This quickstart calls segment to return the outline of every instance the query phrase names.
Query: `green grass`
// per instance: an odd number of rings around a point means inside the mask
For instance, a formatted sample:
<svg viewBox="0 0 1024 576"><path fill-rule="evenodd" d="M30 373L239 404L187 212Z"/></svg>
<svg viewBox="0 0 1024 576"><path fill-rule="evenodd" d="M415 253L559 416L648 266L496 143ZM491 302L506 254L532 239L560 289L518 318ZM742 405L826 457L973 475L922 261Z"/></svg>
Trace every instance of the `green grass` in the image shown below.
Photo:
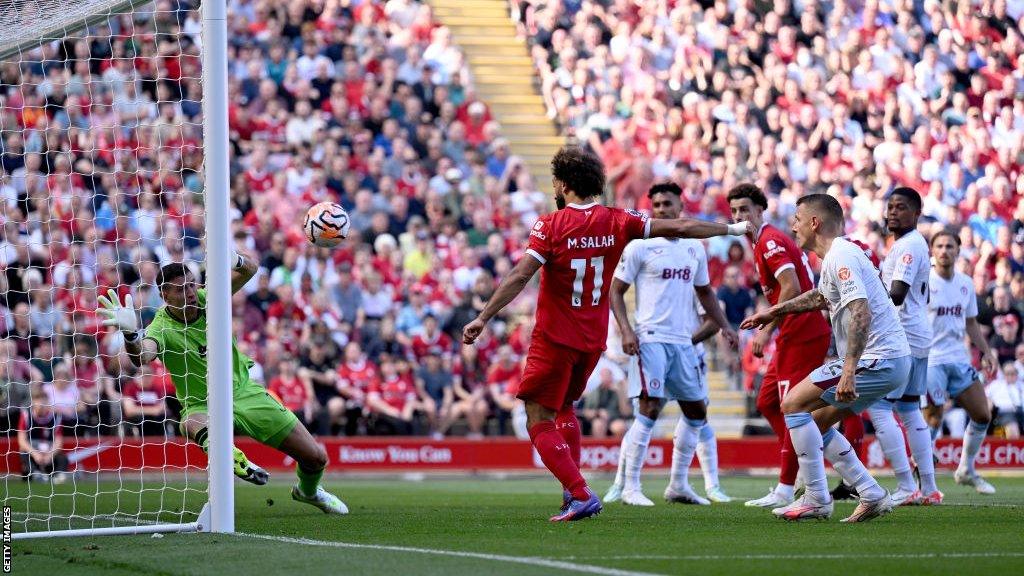
<svg viewBox="0 0 1024 576"><path fill-rule="evenodd" d="M427 479L421 482L390 480L332 480L328 484L352 509L348 517L331 517L290 500L284 481L263 487L237 485L237 531L244 533L357 544L423 548L564 561L625 571L664 574L816 574L854 569L865 573L920 574L1020 574L1024 568L1024 478L991 478L999 491L995 497L983 497L953 484L950 478L939 479L949 507L902 508L887 517L862 525L842 525L836 520L852 511L853 503L838 503L833 521L792 524L773 519L766 510L745 508L741 502L701 507L659 504L649 510L611 504L596 520L553 525L546 519L557 507L561 494L552 480ZM13 544L13 572L31 574L228 574L241 573L313 575L318 574L444 574L570 574L553 566L518 564L501 559L449 556L393 549L340 547L211 534L179 534L162 536L89 537L18 541ZM762 495L772 481L764 478L725 478L724 489L739 500ZM9 483L5 501L24 507L25 484ZM666 479L652 476L646 483L648 496L659 496ZM70 504L71 498L53 499L54 512ZM605 490L609 480L595 482L596 489ZM110 499L89 500L94 507Z"/></svg>

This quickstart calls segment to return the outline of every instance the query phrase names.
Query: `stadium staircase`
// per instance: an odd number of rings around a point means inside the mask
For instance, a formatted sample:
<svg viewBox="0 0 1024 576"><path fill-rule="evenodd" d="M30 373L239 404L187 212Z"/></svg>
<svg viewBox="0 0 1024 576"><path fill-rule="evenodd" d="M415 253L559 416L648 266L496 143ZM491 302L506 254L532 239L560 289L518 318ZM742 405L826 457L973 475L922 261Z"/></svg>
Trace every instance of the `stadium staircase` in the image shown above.
<svg viewBox="0 0 1024 576"><path fill-rule="evenodd" d="M506 0L428 0L437 19L451 30L453 42L461 48L471 69L477 97L488 105L494 118L501 126L501 133L509 140L511 152L523 159L540 190L550 192L550 159L565 140L548 117L540 93L539 81L525 40L519 37Z"/></svg>

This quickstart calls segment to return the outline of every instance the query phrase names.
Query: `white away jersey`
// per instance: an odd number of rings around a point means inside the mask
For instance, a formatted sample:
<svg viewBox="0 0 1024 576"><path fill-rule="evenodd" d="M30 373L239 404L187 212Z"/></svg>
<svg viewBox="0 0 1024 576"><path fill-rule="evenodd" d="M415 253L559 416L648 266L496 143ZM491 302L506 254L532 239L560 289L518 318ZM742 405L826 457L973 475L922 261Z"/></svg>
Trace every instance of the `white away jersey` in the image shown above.
<svg viewBox="0 0 1024 576"><path fill-rule="evenodd" d="M692 239L653 238L632 241L626 248L615 272L615 278L633 285L636 295L636 332L640 343L652 342L690 344L693 328L700 322L694 320L695 286L709 285L709 280L706 251L700 241Z"/></svg>
<svg viewBox="0 0 1024 576"><path fill-rule="evenodd" d="M965 341L967 319L978 316L977 300L971 278L960 272L955 272L952 278L947 280L933 270L930 275L929 319L932 327L932 338L928 365L951 364L955 363L969 364L971 360Z"/></svg>
<svg viewBox="0 0 1024 576"><path fill-rule="evenodd" d="M928 284L931 266L927 241L916 229L896 240L882 265L882 277L887 290L891 289L892 282L896 279L907 284L910 288L902 305L898 307L900 321L904 328L913 355L918 358L927 358L932 337L930 324L927 317L929 291Z"/></svg>
<svg viewBox="0 0 1024 576"><path fill-rule="evenodd" d="M866 299L872 316L862 359L892 359L909 355L910 351L904 331L899 321L897 312L874 267L861 248L845 239L837 237L822 262L818 289L828 301L833 331L836 340L837 352L840 358L845 358L848 346L849 318L848 303L858 299Z"/></svg>

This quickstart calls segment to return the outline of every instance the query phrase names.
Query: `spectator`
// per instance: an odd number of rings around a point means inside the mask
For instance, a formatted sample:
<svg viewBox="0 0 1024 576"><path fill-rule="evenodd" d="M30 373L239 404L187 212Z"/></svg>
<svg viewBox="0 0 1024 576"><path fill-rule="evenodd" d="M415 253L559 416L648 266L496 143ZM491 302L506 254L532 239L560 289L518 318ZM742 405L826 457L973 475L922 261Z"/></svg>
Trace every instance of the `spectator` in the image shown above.
<svg viewBox="0 0 1024 576"><path fill-rule="evenodd" d="M440 346L434 345L428 349L421 366L416 372L415 381L419 400L422 404L432 436L436 439L441 439L451 424L452 406L454 402L453 375L449 369L445 368L442 359L443 351Z"/></svg>
<svg viewBox="0 0 1024 576"><path fill-rule="evenodd" d="M34 387L31 393L31 407L22 410L17 430L17 438L22 466L22 474L30 480L44 482L51 478L54 483L59 484L65 482L68 461L63 449L63 428L60 414L52 408L49 396L40 387Z"/></svg>
<svg viewBox="0 0 1024 576"><path fill-rule="evenodd" d="M453 367L453 385L454 399L450 414L450 421L455 422L461 417L465 417L469 430L467 437L471 439L479 439L483 437L483 428L489 413L488 401L487 374L482 363L479 359L477 347L463 345L459 356L455 361Z"/></svg>
<svg viewBox="0 0 1024 576"><path fill-rule="evenodd" d="M1003 366L1000 376L988 386L986 392L995 412L994 426L1002 427L1007 438L1018 438L1024 428L1024 383L1017 368L1013 362L1006 362Z"/></svg>
<svg viewBox="0 0 1024 576"><path fill-rule="evenodd" d="M309 380L304 381L298 377L296 362L291 358L285 357L278 362L278 374L271 379L267 387L269 393L273 395L287 409L295 414L301 424L312 431L316 412L316 399Z"/></svg>
<svg viewBox="0 0 1024 576"><path fill-rule="evenodd" d="M143 367L136 378L129 379L122 388L121 399L121 412L123 420L139 433L144 436L164 436L167 432L168 424L168 413L166 403L167 393L166 384L168 373L157 374L149 367ZM175 426L171 425L172 431Z"/></svg>
<svg viewBox="0 0 1024 576"><path fill-rule="evenodd" d="M580 413L583 421L587 422L590 434L596 438L604 438L608 437L621 438L628 426L626 418L632 413L625 390L625 380L614 380L611 369L605 368L599 372L600 383L598 388L589 393L583 398Z"/></svg>
<svg viewBox="0 0 1024 576"><path fill-rule="evenodd" d="M332 429L344 412L345 406L345 400L339 393L337 388L338 376L334 368L335 361L331 352L333 345L326 345L322 342L313 340L309 342L300 358L297 373L298 378L302 381L304 386L312 390L318 407L316 418L317 428L317 434L328 435L332 433Z"/></svg>
<svg viewBox="0 0 1024 576"><path fill-rule="evenodd" d="M367 396L367 406L374 418L374 433L382 435L409 435L415 432L414 418L421 405L417 395L416 386L409 374L400 373L397 360L384 355L380 362L380 377L370 385Z"/></svg>
<svg viewBox="0 0 1024 576"><path fill-rule="evenodd" d="M379 378L379 372L375 364L367 358L358 342L349 342L344 349L344 362L337 367L338 375L337 390L346 400L344 431L346 435L353 436L358 435L360 428L360 422L369 390Z"/></svg>
<svg viewBox="0 0 1024 576"><path fill-rule="evenodd" d="M516 398L518 387L522 374L522 366L520 361L516 358L510 345L502 345L499 349L487 375L487 382L490 400L498 423L499 433L503 435L507 433L507 427L510 419L516 420L519 412L524 412L521 401ZM521 431L516 430L516 435L523 438ZM514 421L513 426L518 428L518 422Z"/></svg>

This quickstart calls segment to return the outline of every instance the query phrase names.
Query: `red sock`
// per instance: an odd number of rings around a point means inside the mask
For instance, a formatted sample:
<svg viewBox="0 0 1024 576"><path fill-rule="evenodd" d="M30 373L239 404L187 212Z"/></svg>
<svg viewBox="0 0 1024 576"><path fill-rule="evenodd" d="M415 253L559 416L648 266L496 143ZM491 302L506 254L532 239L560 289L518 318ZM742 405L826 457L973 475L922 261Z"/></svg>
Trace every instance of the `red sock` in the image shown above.
<svg viewBox="0 0 1024 576"><path fill-rule="evenodd" d="M555 427L569 446L572 457L577 467L581 468L581 447L582 437L579 423L573 407L569 406L558 413L555 420Z"/></svg>
<svg viewBox="0 0 1024 576"><path fill-rule="evenodd" d="M571 493L574 499L586 501L590 496L586 483L572 457L570 451L570 447L563 437L556 428L555 421L546 420L538 423L529 429L530 439L545 465L561 483L565 489Z"/></svg>
<svg viewBox="0 0 1024 576"><path fill-rule="evenodd" d="M859 414L854 414L845 418L842 422L842 429L844 437L848 440L860 460L864 462L864 456L861 452L865 432L863 420Z"/></svg>
<svg viewBox="0 0 1024 576"><path fill-rule="evenodd" d="M780 483L792 486L795 482L799 468L798 459L794 449L784 417L778 405L758 402L758 407L762 414L767 420L780 441L780 454L781 460Z"/></svg>

